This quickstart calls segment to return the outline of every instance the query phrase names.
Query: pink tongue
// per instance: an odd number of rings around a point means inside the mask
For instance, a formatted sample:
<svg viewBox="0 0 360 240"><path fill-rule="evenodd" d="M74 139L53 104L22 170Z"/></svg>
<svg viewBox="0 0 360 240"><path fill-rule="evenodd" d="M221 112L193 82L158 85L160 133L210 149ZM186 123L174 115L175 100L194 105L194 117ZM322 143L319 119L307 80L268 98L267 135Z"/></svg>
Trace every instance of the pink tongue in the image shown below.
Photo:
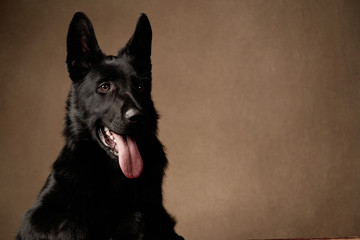
<svg viewBox="0 0 360 240"><path fill-rule="evenodd" d="M124 137L121 136L114 133L112 133L115 138L116 142L116 146L115 147L118 152L118 158L120 167L125 176L129 178L136 178L140 176L142 172L143 167L143 163L142 158L138 149L136 142L128 136L126 136L126 141L125 141Z"/></svg>

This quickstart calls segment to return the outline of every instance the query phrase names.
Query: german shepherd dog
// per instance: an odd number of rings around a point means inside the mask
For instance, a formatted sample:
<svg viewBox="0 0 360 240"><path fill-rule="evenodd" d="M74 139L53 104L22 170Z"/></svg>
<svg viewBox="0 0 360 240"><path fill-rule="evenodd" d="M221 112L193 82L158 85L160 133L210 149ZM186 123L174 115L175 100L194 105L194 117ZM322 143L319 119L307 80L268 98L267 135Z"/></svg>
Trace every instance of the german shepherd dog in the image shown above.
<svg viewBox="0 0 360 240"><path fill-rule="evenodd" d="M116 56L106 55L99 48L91 22L83 12L76 12L70 24L67 37L67 66L72 83L67 103L64 133L66 143L54 164L50 174L34 205L26 212L17 237L18 240L39 239L84 239L159 240L184 239L174 231L175 222L162 205L162 183L167 160L162 145L157 137L157 122L158 116L151 98L151 52L152 30L146 14L141 14L132 37Z"/></svg>

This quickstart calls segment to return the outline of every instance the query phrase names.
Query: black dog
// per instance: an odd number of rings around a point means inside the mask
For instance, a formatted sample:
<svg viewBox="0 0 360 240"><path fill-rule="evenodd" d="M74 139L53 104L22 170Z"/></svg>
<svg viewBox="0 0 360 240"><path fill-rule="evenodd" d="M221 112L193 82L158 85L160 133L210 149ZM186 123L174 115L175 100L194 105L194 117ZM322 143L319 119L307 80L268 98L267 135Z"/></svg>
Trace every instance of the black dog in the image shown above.
<svg viewBox="0 0 360 240"><path fill-rule="evenodd" d="M157 240L184 239L175 233L174 228L175 222L164 209L162 202L162 182L167 161L162 145L157 137L157 121L158 117L151 98L151 47L152 33L149 21L145 13L140 16L134 34L117 56L107 56L99 48L91 22L84 13L77 12L70 23L67 39L67 57L66 61L72 84L67 103L67 112L64 133L66 144L54 164L53 169L35 204L25 214L17 239L94 239Z"/></svg>

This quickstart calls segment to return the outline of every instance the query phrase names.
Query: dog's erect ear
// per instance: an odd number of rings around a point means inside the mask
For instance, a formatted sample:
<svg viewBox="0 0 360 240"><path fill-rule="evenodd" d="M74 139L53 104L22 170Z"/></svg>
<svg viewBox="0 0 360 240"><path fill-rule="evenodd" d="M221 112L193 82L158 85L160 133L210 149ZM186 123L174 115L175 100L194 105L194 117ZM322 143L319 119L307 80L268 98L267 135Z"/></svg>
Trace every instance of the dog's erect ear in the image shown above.
<svg viewBox="0 0 360 240"><path fill-rule="evenodd" d="M80 12L76 12L73 17L69 27L67 38L67 55L66 62L70 77L74 81L82 79L89 71L92 65L93 64L101 60L104 56L98 45L95 35L93 27L88 17L84 13Z"/></svg>
<svg viewBox="0 0 360 240"><path fill-rule="evenodd" d="M124 48L120 50L118 55L121 56L125 54L130 57L132 63L137 70L143 72L143 73L151 71L151 53L152 31L151 26L148 18L143 12L139 18L136 25L135 31L130 39Z"/></svg>
<svg viewBox="0 0 360 240"><path fill-rule="evenodd" d="M140 16L136 25L135 31L132 36L131 38L126 45L127 50L130 55L133 55L137 57L150 57L151 55L151 51L152 31L151 26L148 18L143 12Z"/></svg>

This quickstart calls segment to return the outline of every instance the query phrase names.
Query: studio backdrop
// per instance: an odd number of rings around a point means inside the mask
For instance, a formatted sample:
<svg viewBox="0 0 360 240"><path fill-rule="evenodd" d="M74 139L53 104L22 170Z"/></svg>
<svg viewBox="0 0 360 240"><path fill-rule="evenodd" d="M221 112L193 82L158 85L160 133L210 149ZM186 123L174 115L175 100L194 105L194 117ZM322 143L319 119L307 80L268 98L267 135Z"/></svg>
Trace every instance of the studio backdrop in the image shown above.
<svg viewBox="0 0 360 240"><path fill-rule="evenodd" d="M360 1L167 1L163 0L139 1L18 1L2 0L0 4L0 200L0 239L13 239L18 230L23 214L34 202L50 171L51 166L64 144L62 134L65 112L65 102L71 83L65 65L67 28L74 12L80 10L86 13L92 21L102 50L108 54L115 54L127 41L141 12L148 14L153 30L152 60L153 68L153 99L161 117L159 121L159 138L166 147L169 164L164 185L164 202L168 211L178 219L176 230L188 240L223 239L231 240L255 238L328 237L360 235Z"/></svg>

